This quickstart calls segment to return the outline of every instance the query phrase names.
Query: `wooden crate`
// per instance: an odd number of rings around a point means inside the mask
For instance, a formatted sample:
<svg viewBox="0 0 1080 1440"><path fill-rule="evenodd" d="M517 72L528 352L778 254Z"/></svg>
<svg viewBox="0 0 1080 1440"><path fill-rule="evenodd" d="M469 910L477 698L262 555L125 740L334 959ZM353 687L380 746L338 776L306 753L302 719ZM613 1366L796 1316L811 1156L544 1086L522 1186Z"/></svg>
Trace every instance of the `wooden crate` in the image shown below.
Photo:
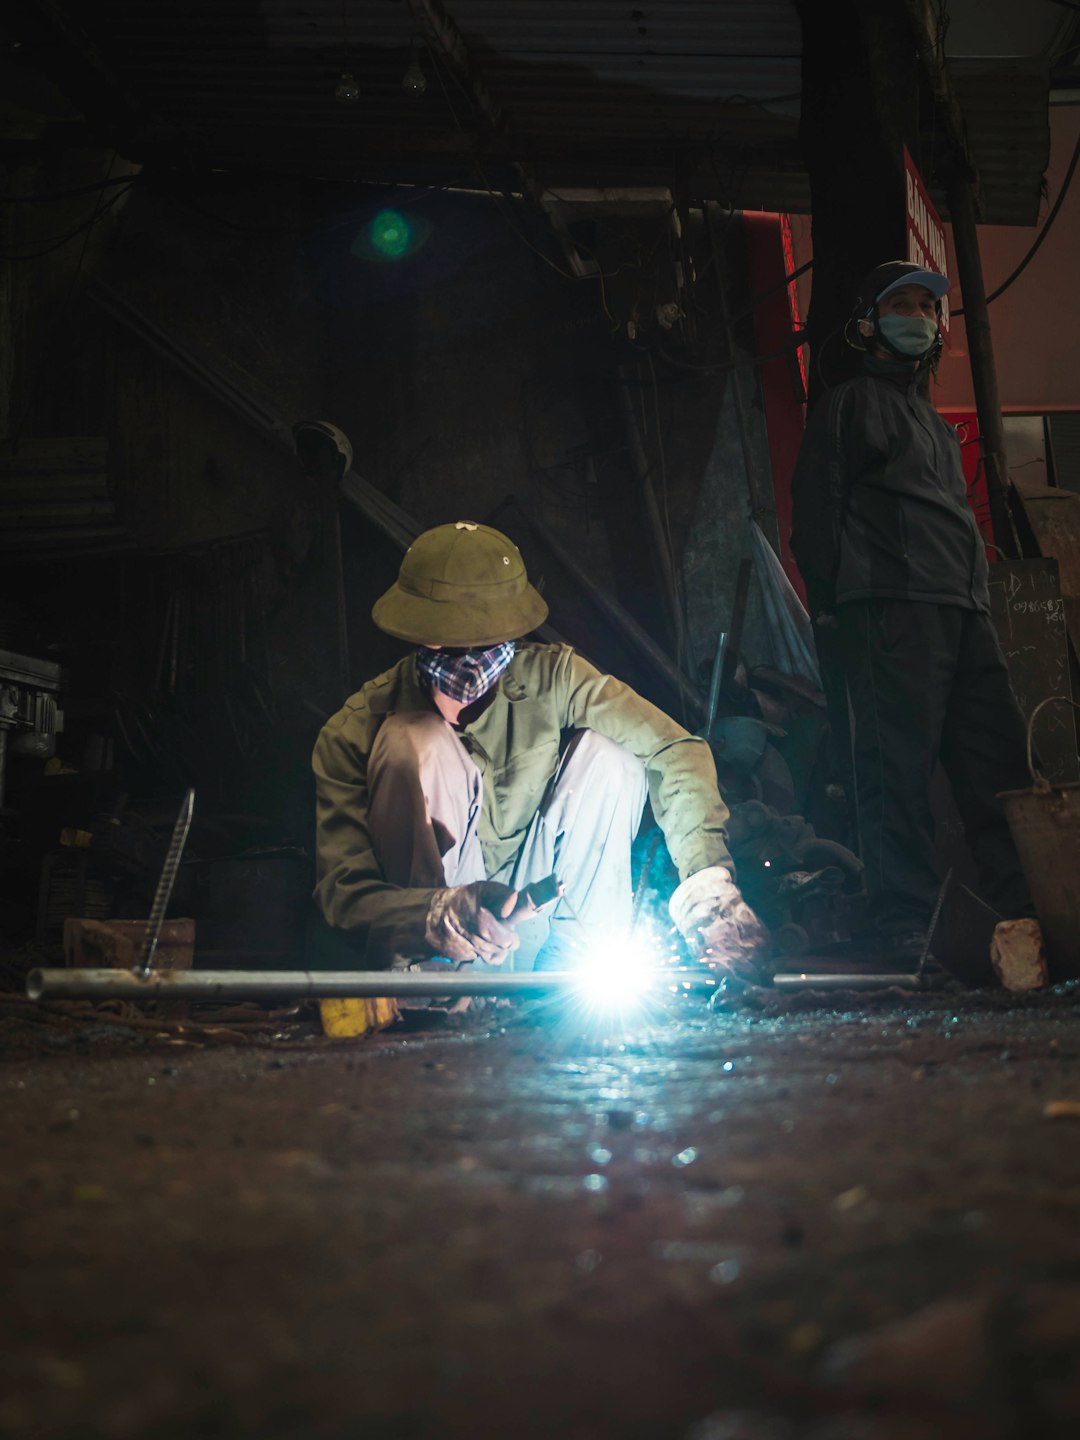
<svg viewBox="0 0 1080 1440"><path fill-rule="evenodd" d="M69 917L64 920L63 939L65 965L70 968L108 968L131 969L138 959L145 936L148 923L144 920L109 919L103 920ZM191 970L193 963L195 932L195 921L191 918L167 919L162 926L153 962L155 970Z"/></svg>

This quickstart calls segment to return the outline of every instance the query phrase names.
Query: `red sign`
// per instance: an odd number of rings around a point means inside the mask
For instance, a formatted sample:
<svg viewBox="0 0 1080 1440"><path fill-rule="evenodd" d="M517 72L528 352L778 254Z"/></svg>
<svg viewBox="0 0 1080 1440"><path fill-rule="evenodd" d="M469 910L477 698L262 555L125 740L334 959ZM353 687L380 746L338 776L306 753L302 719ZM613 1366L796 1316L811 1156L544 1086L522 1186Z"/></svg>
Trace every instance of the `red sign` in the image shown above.
<svg viewBox="0 0 1080 1440"><path fill-rule="evenodd" d="M786 275L793 275L797 267L795 262L794 247L790 218L788 214L784 213L779 215L780 233ZM798 334L802 328L798 293L796 281L793 279L788 281L787 290L789 314L793 333ZM795 352L802 383L802 396L804 400L808 390L808 379L804 349L801 345Z"/></svg>
<svg viewBox="0 0 1080 1440"><path fill-rule="evenodd" d="M903 150L905 174L907 259L925 269L947 276L947 258L944 224L939 217L906 145ZM947 295L941 301L941 327L946 336L949 331L949 303Z"/></svg>

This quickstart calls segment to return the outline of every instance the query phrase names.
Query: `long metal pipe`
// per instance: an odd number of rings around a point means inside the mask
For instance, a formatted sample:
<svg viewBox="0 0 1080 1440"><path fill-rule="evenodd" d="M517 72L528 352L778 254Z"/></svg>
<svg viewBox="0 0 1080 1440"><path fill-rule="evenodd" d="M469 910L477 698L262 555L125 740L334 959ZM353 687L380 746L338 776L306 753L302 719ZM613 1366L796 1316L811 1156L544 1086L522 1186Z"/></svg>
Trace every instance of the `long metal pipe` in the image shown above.
<svg viewBox="0 0 1080 1440"><path fill-rule="evenodd" d="M847 990L864 991L885 989L893 987L908 989L923 988L923 978L916 974L899 974L877 973L854 974L798 972L773 975L773 988L783 991L802 990Z"/></svg>
<svg viewBox="0 0 1080 1440"><path fill-rule="evenodd" d="M26 989L30 999L148 1000L183 999L195 1001L385 997L452 996L512 997L552 994L579 989L583 981L581 971L548 971L503 974L467 971L267 971L160 971L144 979L131 971L115 969L39 968L28 973ZM658 987L713 991L717 980L708 971L671 969L657 972Z"/></svg>
<svg viewBox="0 0 1080 1440"><path fill-rule="evenodd" d="M572 992L582 986L580 971L509 973L410 971L313 972L309 971L155 971L145 980L129 970L109 969L41 968L30 971L25 989L32 1000L64 999L150 1001L173 999L207 1002L273 999L299 1001L318 998L403 998L431 996L508 998ZM893 987L920 988L920 977L913 974L819 974L795 972L774 975L772 985L776 990L875 990ZM695 969L674 969L657 973L658 988L711 995L717 988L715 975Z"/></svg>

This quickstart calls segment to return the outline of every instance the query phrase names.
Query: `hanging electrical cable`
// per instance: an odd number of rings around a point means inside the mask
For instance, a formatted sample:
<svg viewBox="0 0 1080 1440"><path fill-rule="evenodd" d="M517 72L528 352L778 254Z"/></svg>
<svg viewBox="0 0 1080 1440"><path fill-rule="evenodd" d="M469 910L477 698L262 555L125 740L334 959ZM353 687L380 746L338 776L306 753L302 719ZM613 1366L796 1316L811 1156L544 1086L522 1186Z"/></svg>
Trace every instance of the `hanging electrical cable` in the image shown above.
<svg viewBox="0 0 1080 1440"><path fill-rule="evenodd" d="M813 268L814 260L810 259L783 277L783 279L759 294L751 298L747 305L732 315L731 319L733 323L746 317L762 303L779 291L785 289L796 280Z"/></svg>
<svg viewBox="0 0 1080 1440"><path fill-rule="evenodd" d="M15 205L29 203L42 203L99 192L119 186L132 185L140 179L140 173L111 177L113 178L63 190L15 195L0 195L0 205Z"/></svg>
<svg viewBox="0 0 1080 1440"><path fill-rule="evenodd" d="M991 303L1007 290L1019 277L1031 262L1049 233L1067 195L1080 157L1080 138L1079 136L1057 198L1035 240L1027 253L1009 276L996 289L986 296L986 304ZM963 316L966 311L962 308L952 309L952 316Z"/></svg>
<svg viewBox="0 0 1080 1440"><path fill-rule="evenodd" d="M0 262L19 263L35 260L48 255L81 236L85 235L107 215L114 205L126 196L131 186L117 190L104 205L100 205L100 197L90 218L71 231L53 241L40 250L23 254L0 252Z"/></svg>
<svg viewBox="0 0 1080 1440"><path fill-rule="evenodd" d="M12 447L16 449L33 412L44 376L50 368L53 351L65 317L69 314L80 282L89 244L90 232L99 221L107 215L114 205L128 193L128 189L118 189L103 205L104 187L99 187L90 219L71 235L38 253L47 254L81 234L82 242L76 262L67 286L64 304L59 307L48 342L43 349L41 357L29 380L24 407L9 437ZM115 153L108 163L110 173L118 158Z"/></svg>

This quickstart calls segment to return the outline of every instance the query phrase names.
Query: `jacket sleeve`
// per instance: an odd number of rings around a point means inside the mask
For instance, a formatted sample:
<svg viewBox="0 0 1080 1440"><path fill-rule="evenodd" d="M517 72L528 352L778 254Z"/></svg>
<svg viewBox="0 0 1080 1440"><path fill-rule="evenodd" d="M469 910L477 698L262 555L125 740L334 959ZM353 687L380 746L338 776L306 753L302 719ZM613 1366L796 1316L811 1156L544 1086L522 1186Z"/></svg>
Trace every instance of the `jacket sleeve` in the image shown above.
<svg viewBox="0 0 1080 1440"><path fill-rule="evenodd" d="M726 841L725 826L729 812L719 792L714 761L708 744L688 732L626 684L596 669L568 647L557 660L555 683L564 706L565 727L593 729L633 753L645 766L651 805L681 880L708 866L721 865L734 869Z"/></svg>
<svg viewBox="0 0 1080 1440"><path fill-rule="evenodd" d="M843 520L854 461L852 450L858 436L857 400L850 385L842 385L833 390L819 403L809 420L792 480L792 518L791 547L806 587L811 617L833 608Z"/></svg>
<svg viewBox="0 0 1080 1440"><path fill-rule="evenodd" d="M314 899L328 926L351 945L364 951L365 963L374 968L389 968L397 954L414 958L430 952L423 936L432 890L397 887L387 882L376 854L368 824L367 758L378 726L374 720L344 711L327 723L317 739L312 761L316 787L316 842L317 880Z"/></svg>

